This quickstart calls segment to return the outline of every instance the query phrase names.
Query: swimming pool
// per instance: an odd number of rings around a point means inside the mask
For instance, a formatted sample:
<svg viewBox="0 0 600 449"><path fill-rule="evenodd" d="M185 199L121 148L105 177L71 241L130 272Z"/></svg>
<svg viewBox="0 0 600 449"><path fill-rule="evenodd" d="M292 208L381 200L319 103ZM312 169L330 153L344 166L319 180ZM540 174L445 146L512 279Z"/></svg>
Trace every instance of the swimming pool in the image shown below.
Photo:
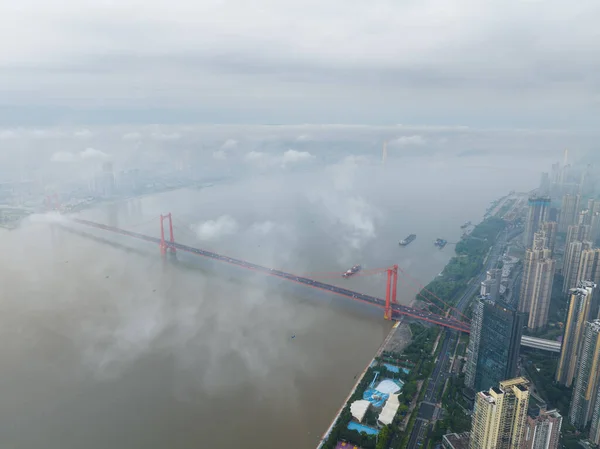
<svg viewBox="0 0 600 449"><path fill-rule="evenodd" d="M401 368L395 365L384 363L383 366L388 370L395 373L400 373L401 369L404 373L409 374L410 372L410 370L406 368Z"/></svg>
<svg viewBox="0 0 600 449"><path fill-rule="evenodd" d="M347 427L350 430L355 430L355 431L367 433L369 435L377 435L379 432L379 430L371 427L366 426L362 424L354 422L350 422Z"/></svg>

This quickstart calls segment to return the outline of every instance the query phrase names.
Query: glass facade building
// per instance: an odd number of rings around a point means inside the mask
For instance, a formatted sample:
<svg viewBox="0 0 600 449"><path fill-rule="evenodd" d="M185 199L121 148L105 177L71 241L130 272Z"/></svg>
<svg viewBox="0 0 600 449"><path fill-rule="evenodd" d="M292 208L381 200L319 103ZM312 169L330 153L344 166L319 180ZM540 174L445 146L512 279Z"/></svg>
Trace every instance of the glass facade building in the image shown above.
<svg viewBox="0 0 600 449"><path fill-rule="evenodd" d="M526 314L518 312L501 302L483 301L483 313L479 341L474 386L475 391L488 390L506 379L512 379L516 375L522 331L526 323Z"/></svg>

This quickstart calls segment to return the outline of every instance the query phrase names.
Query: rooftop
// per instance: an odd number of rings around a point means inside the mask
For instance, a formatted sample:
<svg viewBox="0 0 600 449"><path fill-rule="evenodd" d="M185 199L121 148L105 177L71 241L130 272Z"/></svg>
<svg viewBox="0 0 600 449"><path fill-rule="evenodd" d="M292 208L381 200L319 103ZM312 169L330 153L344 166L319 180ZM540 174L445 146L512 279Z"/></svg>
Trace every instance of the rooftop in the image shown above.
<svg viewBox="0 0 600 449"><path fill-rule="evenodd" d="M465 432L460 434L452 433L454 434L448 434L443 436L443 445L445 449L468 449L469 447L470 436L470 432Z"/></svg>

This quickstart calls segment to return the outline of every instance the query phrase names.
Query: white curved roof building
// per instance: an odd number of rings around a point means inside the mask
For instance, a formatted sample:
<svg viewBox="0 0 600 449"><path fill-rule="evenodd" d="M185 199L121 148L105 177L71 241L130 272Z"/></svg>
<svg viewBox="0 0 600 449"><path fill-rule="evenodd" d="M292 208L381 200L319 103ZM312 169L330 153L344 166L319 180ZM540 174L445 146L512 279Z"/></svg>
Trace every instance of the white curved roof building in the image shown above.
<svg viewBox="0 0 600 449"><path fill-rule="evenodd" d="M382 381L377 385L376 390L380 392L381 393L391 395L396 393L401 390L401 387L393 381L387 379Z"/></svg>
<svg viewBox="0 0 600 449"><path fill-rule="evenodd" d="M352 415L358 422L362 422L368 409L371 404L368 400L357 400L350 405L350 410Z"/></svg>
<svg viewBox="0 0 600 449"><path fill-rule="evenodd" d="M399 407L399 394L392 394L388 399L380 414L377 421L383 425L387 425L391 424L397 411Z"/></svg>

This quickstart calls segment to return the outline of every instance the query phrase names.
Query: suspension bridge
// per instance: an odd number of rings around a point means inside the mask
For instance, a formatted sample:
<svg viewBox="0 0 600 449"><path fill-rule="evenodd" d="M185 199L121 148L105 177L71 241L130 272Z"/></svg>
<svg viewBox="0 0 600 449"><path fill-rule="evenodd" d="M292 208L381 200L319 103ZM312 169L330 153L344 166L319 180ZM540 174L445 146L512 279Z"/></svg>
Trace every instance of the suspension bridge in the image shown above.
<svg viewBox="0 0 600 449"><path fill-rule="evenodd" d="M263 266L247 261L176 242L175 239L172 214L159 216L160 237L156 237L80 218L68 217L71 223L112 233L147 242L158 246L162 256L173 255L180 251L229 264L266 275L276 277L312 288L320 290L383 309L384 318L388 320L399 320L403 316L413 319L438 325L465 333L469 333L470 323L462 313L428 290L415 279L402 270L398 265L379 269L365 270L356 275L386 274L386 296L382 298L355 291L319 280L319 275L313 276L299 275ZM396 300L398 280L400 274L407 285L411 287L422 300L439 311L435 313L427 309L419 309L398 304ZM336 273L340 278L343 273Z"/></svg>
<svg viewBox="0 0 600 449"><path fill-rule="evenodd" d="M266 275L276 277L374 306L383 309L385 320L400 320L403 316L416 320L438 325L461 332L470 333L470 323L467 317L458 309L451 306L421 284L397 265L385 268L366 270L354 275L359 276L386 273L386 298L380 298L320 281L314 277L322 277L322 273L309 277L307 275L301 276L267 267L176 242L174 237L173 218L170 214L160 215L160 237L155 237L79 218L68 217L72 223L144 241L158 246L163 257L170 253L174 255L179 251L226 263ZM398 278L399 274L404 279L404 285L412 289L419 298L431 307L439 309L439 314L426 309L418 309L398 304L396 300ZM562 346L559 342L524 336L520 345L538 350L554 352L560 352ZM47 199L50 210L61 211L56 198ZM168 239L166 235L165 222L168 222ZM331 273L337 277L341 277L343 273Z"/></svg>

